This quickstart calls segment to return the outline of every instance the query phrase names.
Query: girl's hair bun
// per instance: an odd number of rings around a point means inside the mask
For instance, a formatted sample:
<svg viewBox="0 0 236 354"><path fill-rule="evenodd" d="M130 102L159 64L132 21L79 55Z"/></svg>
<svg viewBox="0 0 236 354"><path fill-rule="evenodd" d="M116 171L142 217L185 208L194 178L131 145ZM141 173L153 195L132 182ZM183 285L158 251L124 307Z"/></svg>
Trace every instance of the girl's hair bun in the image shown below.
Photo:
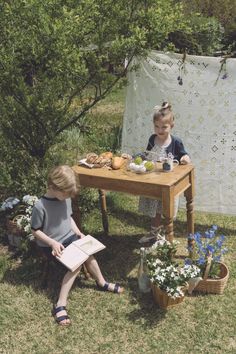
<svg viewBox="0 0 236 354"><path fill-rule="evenodd" d="M171 105L167 102L165 100L162 104L161 108L164 109L171 109Z"/></svg>

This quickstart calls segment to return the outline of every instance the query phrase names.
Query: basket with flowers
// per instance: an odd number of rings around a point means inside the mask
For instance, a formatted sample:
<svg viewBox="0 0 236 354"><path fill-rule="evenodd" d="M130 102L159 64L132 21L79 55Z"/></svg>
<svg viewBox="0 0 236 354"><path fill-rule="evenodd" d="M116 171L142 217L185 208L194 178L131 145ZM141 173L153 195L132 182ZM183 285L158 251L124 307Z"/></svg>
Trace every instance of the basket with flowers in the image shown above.
<svg viewBox="0 0 236 354"><path fill-rule="evenodd" d="M228 268L225 263L223 263L222 259L224 255L228 250L225 246L225 235L217 235L217 231L218 227L214 224L210 229L203 233L198 232L194 234L190 234L188 238L188 249L192 257L186 260L186 264L191 265L196 264L200 269L200 274L201 278L199 278L195 285L194 290L200 292L218 294L222 294L227 284L229 276L229 272Z"/></svg>
<svg viewBox="0 0 236 354"><path fill-rule="evenodd" d="M195 265L181 265L173 261L173 257L176 252L178 242L174 241L171 243L163 238L157 241L148 251L146 256L148 272L149 277L151 282L151 286L155 302L159 305L160 308L167 308L175 305L183 301L188 286L188 282L191 278L195 278L199 275L200 269Z"/></svg>

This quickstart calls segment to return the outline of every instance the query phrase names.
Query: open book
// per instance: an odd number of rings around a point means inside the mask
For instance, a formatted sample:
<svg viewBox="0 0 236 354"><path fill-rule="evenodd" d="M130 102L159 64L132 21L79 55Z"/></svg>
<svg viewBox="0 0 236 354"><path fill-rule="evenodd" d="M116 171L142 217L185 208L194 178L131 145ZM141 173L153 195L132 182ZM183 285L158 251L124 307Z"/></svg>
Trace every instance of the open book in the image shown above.
<svg viewBox="0 0 236 354"><path fill-rule="evenodd" d="M89 258L89 256L107 247L89 234L81 239L79 239L73 242L63 250L62 254L60 257L56 257L60 262L64 264L67 268L73 272L75 270Z"/></svg>

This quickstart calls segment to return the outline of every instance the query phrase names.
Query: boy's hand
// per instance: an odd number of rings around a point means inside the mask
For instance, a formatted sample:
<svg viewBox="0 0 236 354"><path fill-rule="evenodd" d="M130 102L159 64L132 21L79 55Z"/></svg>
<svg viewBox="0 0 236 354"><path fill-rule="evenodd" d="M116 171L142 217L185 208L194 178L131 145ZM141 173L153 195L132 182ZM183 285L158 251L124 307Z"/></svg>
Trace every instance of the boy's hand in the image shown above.
<svg viewBox="0 0 236 354"><path fill-rule="evenodd" d="M51 246L52 250L52 255L55 256L60 257L62 254L62 250L63 252L64 247L60 242L54 241L53 242Z"/></svg>
<svg viewBox="0 0 236 354"><path fill-rule="evenodd" d="M82 233L81 233L77 235L79 236L77 237L82 238L87 236Z"/></svg>
<svg viewBox="0 0 236 354"><path fill-rule="evenodd" d="M183 155L180 160L181 165L182 164L186 164L191 163L191 161L190 157L186 154L187 155Z"/></svg>

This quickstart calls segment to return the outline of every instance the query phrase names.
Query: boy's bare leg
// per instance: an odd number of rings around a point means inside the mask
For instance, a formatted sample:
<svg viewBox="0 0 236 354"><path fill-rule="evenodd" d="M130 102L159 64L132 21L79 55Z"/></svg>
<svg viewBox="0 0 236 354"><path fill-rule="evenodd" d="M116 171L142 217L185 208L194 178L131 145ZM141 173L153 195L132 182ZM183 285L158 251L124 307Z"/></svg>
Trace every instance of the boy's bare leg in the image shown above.
<svg viewBox="0 0 236 354"><path fill-rule="evenodd" d="M65 275L62 281L61 289L60 290L59 297L57 302L56 307L62 306L66 306L67 304L67 299L72 286L76 278L80 271L81 267L80 267L73 272L68 271ZM56 314L56 317L58 317L66 315L66 311L64 309ZM68 324L70 323L70 319L66 319L59 322L63 325L64 324Z"/></svg>
<svg viewBox="0 0 236 354"><path fill-rule="evenodd" d="M99 266L96 260L93 256L91 256L86 260L85 264L89 272L96 281L99 286L102 287L104 286L106 282L102 274ZM109 291L113 291L115 287L115 284L111 283L109 283ZM119 293L123 292L124 289L121 286L119 289Z"/></svg>

